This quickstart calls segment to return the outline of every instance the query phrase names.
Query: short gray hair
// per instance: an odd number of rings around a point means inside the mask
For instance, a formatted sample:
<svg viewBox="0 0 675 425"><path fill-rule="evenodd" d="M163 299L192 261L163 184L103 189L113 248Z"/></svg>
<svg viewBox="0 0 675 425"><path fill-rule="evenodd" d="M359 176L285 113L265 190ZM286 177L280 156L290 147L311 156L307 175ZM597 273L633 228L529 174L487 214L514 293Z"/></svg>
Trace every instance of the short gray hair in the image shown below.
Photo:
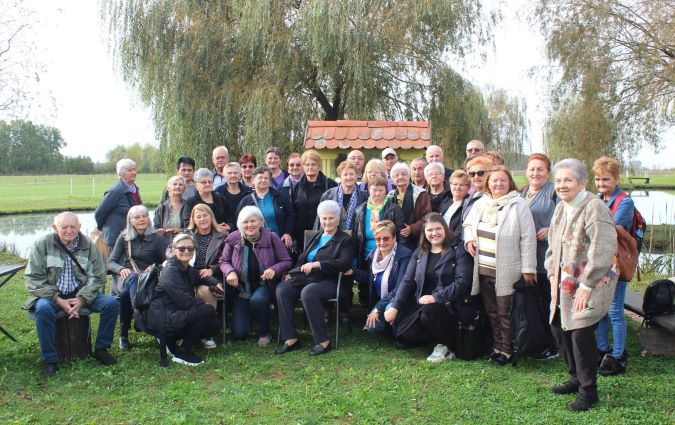
<svg viewBox="0 0 675 425"><path fill-rule="evenodd" d="M151 220L149 218L149 212L146 206L142 205L135 205L129 209L126 219L126 228L122 232L126 241L130 241L135 239L138 235L135 229L131 223L131 217L138 213L143 213L148 216L148 226L144 233L145 236L156 233L156 231Z"/></svg>
<svg viewBox="0 0 675 425"><path fill-rule="evenodd" d="M432 162L425 166L424 171L424 175L427 179L429 174L433 168L437 168L443 175L445 172L445 168L443 164L439 162Z"/></svg>
<svg viewBox="0 0 675 425"><path fill-rule="evenodd" d="M403 172L407 175L410 176L410 169L406 163L402 162L398 162L392 166L392 167L389 174L393 176L396 172Z"/></svg>
<svg viewBox="0 0 675 425"><path fill-rule="evenodd" d="M200 182L202 178L207 177L213 177L213 172L210 170L206 168L199 168L195 173L193 178L195 182Z"/></svg>
<svg viewBox="0 0 675 425"><path fill-rule="evenodd" d="M568 158L560 161L555 164L552 171L554 177L558 171L562 169L568 169L572 171L576 179L580 183L585 183L587 180L587 174L585 165L580 160L573 158Z"/></svg>
<svg viewBox="0 0 675 425"><path fill-rule="evenodd" d="M317 215L328 214L334 214L340 217L342 211L340 205L336 201L332 200L324 200L318 205L317 210Z"/></svg>
<svg viewBox="0 0 675 425"><path fill-rule="evenodd" d="M137 166L136 165L136 163L132 160L127 158L123 158L118 161L117 160L116 167L117 176L122 177L122 175L128 168Z"/></svg>
<svg viewBox="0 0 675 425"><path fill-rule="evenodd" d="M173 238L172 243L172 247L176 245L180 241L188 239L195 245L195 242L192 236L188 234L184 233L180 233Z"/></svg>
<svg viewBox="0 0 675 425"><path fill-rule="evenodd" d="M264 218L261 210L256 206L250 205L242 208L238 216L237 221L237 227L239 231L243 234L243 223L249 219L254 216L258 218L264 224Z"/></svg>
<svg viewBox="0 0 675 425"><path fill-rule="evenodd" d="M241 173L241 167L239 163L237 162L231 162L227 164L226 164L224 168L224 169L231 168L235 168L237 172Z"/></svg>

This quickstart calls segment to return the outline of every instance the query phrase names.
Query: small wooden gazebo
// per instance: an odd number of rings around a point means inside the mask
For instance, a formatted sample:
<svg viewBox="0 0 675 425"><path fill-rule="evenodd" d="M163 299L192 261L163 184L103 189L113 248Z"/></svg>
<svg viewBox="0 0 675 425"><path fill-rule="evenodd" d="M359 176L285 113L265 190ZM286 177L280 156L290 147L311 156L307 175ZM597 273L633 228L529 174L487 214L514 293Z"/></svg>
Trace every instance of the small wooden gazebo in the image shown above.
<svg viewBox="0 0 675 425"><path fill-rule="evenodd" d="M389 147L395 149L400 160L408 162L413 159L424 156L424 151L431 143L431 126L429 122L423 121L369 121L340 120L336 121L309 121L306 130L304 148L317 150L322 158L322 171L330 177L334 177L337 164L346 158L347 154L352 150L358 149L362 151L367 160L374 158L381 159L381 151Z"/></svg>

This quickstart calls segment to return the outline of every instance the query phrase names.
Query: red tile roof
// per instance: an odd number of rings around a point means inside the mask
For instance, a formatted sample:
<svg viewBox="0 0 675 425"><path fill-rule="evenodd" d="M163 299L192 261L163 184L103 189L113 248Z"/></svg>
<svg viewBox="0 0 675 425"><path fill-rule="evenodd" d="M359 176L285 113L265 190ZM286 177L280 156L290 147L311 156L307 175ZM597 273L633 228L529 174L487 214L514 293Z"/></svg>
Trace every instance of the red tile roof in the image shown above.
<svg viewBox="0 0 675 425"><path fill-rule="evenodd" d="M309 121L305 136L304 149L383 149L389 147L396 149L422 149L431 144L431 127L428 121L371 121L339 120L337 121Z"/></svg>

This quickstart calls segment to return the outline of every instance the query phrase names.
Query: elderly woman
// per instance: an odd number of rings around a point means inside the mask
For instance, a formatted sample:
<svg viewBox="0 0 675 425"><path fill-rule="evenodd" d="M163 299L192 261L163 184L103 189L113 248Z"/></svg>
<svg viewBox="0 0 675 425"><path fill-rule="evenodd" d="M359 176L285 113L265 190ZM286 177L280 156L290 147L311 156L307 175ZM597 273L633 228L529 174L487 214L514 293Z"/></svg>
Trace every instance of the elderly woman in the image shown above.
<svg viewBox="0 0 675 425"><path fill-rule="evenodd" d="M265 167L259 167L254 170L254 191L240 200L236 215L238 217L242 209L247 206L255 206L259 208L263 215L263 226L279 236L286 247L291 247L293 243L292 235L295 227L295 219L296 215L288 197L283 189L276 190L270 186L272 179L270 170Z"/></svg>
<svg viewBox="0 0 675 425"><path fill-rule="evenodd" d="M241 171L241 183L245 186L249 188L253 188L253 171L257 166L257 160L254 154L249 153L245 153L239 158L239 163Z"/></svg>
<svg viewBox="0 0 675 425"><path fill-rule="evenodd" d="M560 386L551 387L554 394L567 394L578 393L575 401L568 406L571 411L585 411L599 402L596 380L598 354L595 339L595 329L598 323L607 313L610 307L615 289L617 277L615 259L617 247L617 238L614 221L604 202L585 190L586 174L584 163L575 159L566 159L557 163L553 169L555 189L560 200L550 224L548 237L549 245L546 255L545 265L551 285L551 326L568 368L569 380Z"/></svg>
<svg viewBox="0 0 675 425"><path fill-rule="evenodd" d="M283 354L299 349L299 344L294 322L294 304L297 299L301 299L309 320L315 344L309 353L312 356L320 355L328 352L331 348L324 322L324 302L336 296L339 273L348 271L356 254L353 238L339 228L341 208L335 201L329 200L320 203L317 210L323 231L318 233L308 241L308 244L296 263L296 267L289 272L289 279L279 284L276 290L276 297L279 314L280 334L283 344L275 350L275 354Z"/></svg>
<svg viewBox="0 0 675 425"><path fill-rule="evenodd" d="M472 260L461 245L456 243L456 239L447 226L442 216L437 213L430 213L425 220L419 248L414 251L402 282L400 283L390 307L384 314L384 319L394 326L400 319L416 312L424 330L437 345L427 360L434 363L454 358L454 344L451 338L452 330L457 324L459 312L459 303L466 299L470 299Z"/></svg>
<svg viewBox="0 0 675 425"><path fill-rule="evenodd" d="M236 290L237 294L233 301L232 322L232 334L235 339L246 339L251 331L251 317L259 322L258 345L265 346L271 342L270 333L270 302L277 283L292 264L285 245L276 234L263 227L263 215L260 209L254 206L246 206L239 213L237 223L238 230L228 236L219 263L220 269L225 277L228 285Z"/></svg>
<svg viewBox="0 0 675 425"><path fill-rule="evenodd" d="M186 234L180 234L174 238L172 246L172 257L160 274L159 283L155 290L155 295L149 308L144 316L145 322L151 331L158 333L163 325L167 334L167 348L172 355L172 361L193 367L202 363L203 359L192 351L192 347L200 341L210 339L219 332L221 325L214 308L195 297L195 291L199 283L198 271L190 265L195 249L195 245L191 237ZM178 346L177 341L182 339L182 344Z"/></svg>
<svg viewBox="0 0 675 425"><path fill-rule="evenodd" d="M341 230L350 231L354 230L356 208L368 200L368 193L361 190L356 186L357 178L356 166L351 161L342 161L337 168L337 172L340 177L340 184L336 187L330 189L322 195L321 201L328 200L334 200L342 207L342 211L340 219ZM313 224L316 231L320 228L318 216Z"/></svg>
<svg viewBox="0 0 675 425"><path fill-rule="evenodd" d="M456 170L451 175L449 179L450 183L450 190L451 198L449 197L447 201L442 204L439 212L444 218L449 228L455 236L462 237L463 212L464 206L469 189L471 185L469 176L464 170Z"/></svg>
<svg viewBox="0 0 675 425"><path fill-rule="evenodd" d="M607 315L602 318L598 324L596 333L597 337L598 350L601 356L601 362L598 373L604 376L616 375L625 372L628 356L625 346L626 332L626 323L624 313L624 305L627 282L623 281L617 281L615 292ZM598 194L608 207L616 225L621 226L630 233L632 228L635 209L633 200L619 187L620 175L620 166L617 160L606 157L601 157L595 161L592 169ZM609 336L610 326L612 331L613 349L609 344Z"/></svg>
<svg viewBox="0 0 675 425"><path fill-rule="evenodd" d="M404 163L399 162L393 165L390 172L391 176L397 189L391 191L388 195L391 200L398 203L402 210L405 224L399 231L401 237L401 244L411 249L415 249L418 244L424 219L427 214L431 212L431 203L428 191L411 184L410 171L409 167Z"/></svg>
<svg viewBox="0 0 675 425"><path fill-rule="evenodd" d="M230 232L230 225L228 224L231 220L228 214L229 209L221 195L213 190L213 173L208 168L201 168L195 173L194 178L196 183L197 193L186 201L186 205L183 211L182 223L185 228L190 220L192 208L198 204L207 204L212 211L218 224L218 231L225 233Z"/></svg>
<svg viewBox="0 0 675 425"><path fill-rule="evenodd" d="M554 184L549 180L551 165L551 161L546 155L539 153L534 153L527 158L526 175L529 184L523 188L521 194L528 204L534 220L537 240L537 274L536 285L542 308L547 318L550 313L549 309L550 301L550 287L544 263L546 251L548 247L548 232L552 216L559 201L555 192ZM555 340L551 334L548 341L548 349L534 358L549 359L559 357Z"/></svg>
<svg viewBox="0 0 675 425"><path fill-rule="evenodd" d="M198 274L199 279L196 296L216 310L218 298L223 295L223 276L219 267L219 260L224 247L226 234L220 232L214 215L210 208L204 204L196 204L193 209L187 229L195 244L195 253L192 265ZM201 342L205 349L212 349L216 347L216 343L211 339L207 339Z"/></svg>
<svg viewBox="0 0 675 425"><path fill-rule="evenodd" d="M337 186L337 183L323 174L321 170L321 158L315 150L306 150L301 157L304 174L297 185L291 190L291 200L293 208L296 214L295 219L295 232L294 237L297 243L299 251L303 249L304 239L304 232L313 228L317 213L317 207L320 202L322 195L328 190Z"/></svg>
<svg viewBox="0 0 675 425"><path fill-rule="evenodd" d="M147 208L141 204L129 209L126 220L126 227L120 234L114 246L107 264L107 269L117 275L114 293L118 293L120 305L120 334L119 345L122 350L126 351L132 348L128 335L134 311L135 298L139 274L144 271L149 271L153 265L160 266L165 259L168 241L156 232L150 220Z"/></svg>
<svg viewBox="0 0 675 425"><path fill-rule="evenodd" d="M138 188L135 183L137 175L137 170L136 163L130 159L120 159L116 165L117 175L121 179L106 192L94 214L96 222L97 229L103 233L103 238L108 247L112 251L119 235L125 226L125 221L129 210L132 206L141 204L142 202Z"/></svg>
<svg viewBox="0 0 675 425"><path fill-rule="evenodd" d="M231 162L224 166L223 171L226 183L214 190L222 197L227 208L228 226L232 229L236 228L236 212L241 201L244 197L252 192L252 188L246 185L242 181L242 172L243 168L236 162ZM250 172L252 180L253 174L253 169Z"/></svg>
<svg viewBox="0 0 675 425"><path fill-rule="evenodd" d="M450 194L445 185L445 168L443 164L439 162L432 162L427 165L424 170L425 178L429 186L429 190L428 191L431 204L431 208L433 212L440 212L441 206L446 200L450 198Z"/></svg>
<svg viewBox="0 0 675 425"><path fill-rule="evenodd" d="M266 150L265 155L265 163L266 167L270 170L272 176L270 184L271 187L276 189L282 187L284 181L288 175L286 171L281 168L281 151L275 147L271 147Z"/></svg>
<svg viewBox="0 0 675 425"><path fill-rule="evenodd" d="M367 282L371 302L364 329L376 332L385 332L387 328L383 316L386 309L392 301L399 283L401 282L408 266L412 251L403 245L397 243L396 239L397 235L395 224L387 219L377 223L373 231L376 243L376 249L366 260L367 269L354 269L354 279L360 282Z"/></svg>
<svg viewBox="0 0 675 425"><path fill-rule="evenodd" d="M159 234L164 236L168 243L172 240L175 235L181 231L182 227L182 215L186 201L182 198L186 188L185 178L181 176L173 176L168 180L167 187L168 199L159 205L156 210L153 221L155 229Z"/></svg>
<svg viewBox="0 0 675 425"><path fill-rule="evenodd" d="M471 186L469 190L468 195L463 207L462 219L465 220L468 214L476 202L483 197L485 189L486 179L486 175L492 167L492 163L490 159L483 156L479 156L468 161L466 165L466 170L471 180Z"/></svg>
<svg viewBox="0 0 675 425"><path fill-rule="evenodd" d="M389 180L387 170L385 165L383 161L379 159L372 159L366 163L363 174L363 181L358 187L363 191L368 192L369 185L369 181L377 177L384 179L387 183L386 190L387 188L387 193L394 189L393 181Z"/></svg>
<svg viewBox="0 0 675 425"><path fill-rule="evenodd" d="M534 285L536 269L536 233L533 218L525 201L520 196L510 172L504 167L496 167L489 172L486 178L487 185L483 199L475 204L464 222L464 242L466 250L475 258L472 290L471 295L482 294L483 301L492 329L494 341L494 351L490 359L493 364L503 366L512 361L512 350L510 326L511 300L514 290L514 284L522 278L527 285Z"/></svg>

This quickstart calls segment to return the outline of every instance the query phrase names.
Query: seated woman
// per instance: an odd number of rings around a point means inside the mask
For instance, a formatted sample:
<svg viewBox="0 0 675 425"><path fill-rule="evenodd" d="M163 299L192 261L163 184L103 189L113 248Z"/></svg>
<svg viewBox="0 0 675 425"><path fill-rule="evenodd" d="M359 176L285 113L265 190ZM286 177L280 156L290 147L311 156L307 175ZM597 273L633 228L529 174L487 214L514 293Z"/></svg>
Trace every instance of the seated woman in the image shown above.
<svg viewBox="0 0 675 425"><path fill-rule="evenodd" d="M324 302L336 296L339 273L350 269L356 252L354 241L348 234L339 229L341 208L335 201L327 200L320 203L317 210L323 232L318 233L309 240L294 269L289 272L289 278L278 285L276 291L277 304L279 313L280 336L284 343L276 349L275 354L283 354L299 349L299 344L294 322L294 305L297 298L301 299L309 320L315 344L309 354L313 356L324 354L331 350L330 341L326 332L324 321Z"/></svg>
<svg viewBox="0 0 675 425"><path fill-rule="evenodd" d="M387 328L386 323L383 319L384 311L394 298L398 284L403 280L412 252L408 247L396 243L396 228L393 222L386 219L377 223L373 231L377 248L366 260L367 270L354 269L354 279L360 282L367 282L371 301L371 310L367 317L364 329L377 332L385 332Z"/></svg>
<svg viewBox="0 0 675 425"><path fill-rule="evenodd" d="M265 346L271 342L270 333L270 301L276 285L286 271L291 268L292 264L288 251L278 235L263 227L263 215L259 208L254 206L246 206L240 212L237 222L238 230L228 235L219 263L219 267L229 286L235 289L237 294L233 301L232 322L232 334L235 339L244 339L248 337L251 327L251 316L259 322L258 345Z"/></svg>
<svg viewBox="0 0 675 425"><path fill-rule="evenodd" d="M190 235L180 234L173 239L172 250L173 257L168 261L166 266L161 272L153 301L144 316L145 323L152 332L158 333L161 326L164 326L167 336L167 348L171 352L173 361L184 365L197 366L203 362L202 358L192 351L192 347L201 340L210 339L220 331L221 324L213 307L196 298L195 291L199 283L198 271L189 265L196 247ZM176 342L181 339L182 343L179 347Z"/></svg>
<svg viewBox="0 0 675 425"><path fill-rule="evenodd" d="M182 214L186 202L183 196L186 189L186 185L185 178L181 176L174 176L169 179L166 187L168 199L159 205L156 210L154 215L153 224L157 233L162 234L169 244L174 236L181 231L182 225Z"/></svg>
<svg viewBox="0 0 675 425"><path fill-rule="evenodd" d="M147 208L141 204L130 208L127 214L126 227L120 234L117 239L110 257L107 263L107 269L117 275L113 292L118 294L120 305L120 333L119 348L125 351L132 349L128 336L134 311L133 303L135 299L138 277L141 272L150 270L152 265L160 266L165 260L166 250L168 243L163 237L156 232L150 220Z"/></svg>
<svg viewBox="0 0 675 425"><path fill-rule="evenodd" d="M427 360L434 363L453 358L454 354L450 349L455 349L452 339L452 330L456 326L460 302L470 295L471 289L473 262L471 258L457 241L440 214L431 212L426 217L419 246L412 255L403 280L399 285L390 307L384 314L384 319L394 327L399 320L418 311L421 326L437 345Z"/></svg>
<svg viewBox="0 0 675 425"><path fill-rule="evenodd" d="M192 237L196 247L193 266L198 272L199 282L197 289L197 297L217 310L217 301L223 294L223 276L219 267L219 260L223 250L226 234L219 231L217 223L213 213L206 204L198 204L193 207L188 228L188 234ZM216 344L211 338L202 342L203 346L208 349L216 348Z"/></svg>

